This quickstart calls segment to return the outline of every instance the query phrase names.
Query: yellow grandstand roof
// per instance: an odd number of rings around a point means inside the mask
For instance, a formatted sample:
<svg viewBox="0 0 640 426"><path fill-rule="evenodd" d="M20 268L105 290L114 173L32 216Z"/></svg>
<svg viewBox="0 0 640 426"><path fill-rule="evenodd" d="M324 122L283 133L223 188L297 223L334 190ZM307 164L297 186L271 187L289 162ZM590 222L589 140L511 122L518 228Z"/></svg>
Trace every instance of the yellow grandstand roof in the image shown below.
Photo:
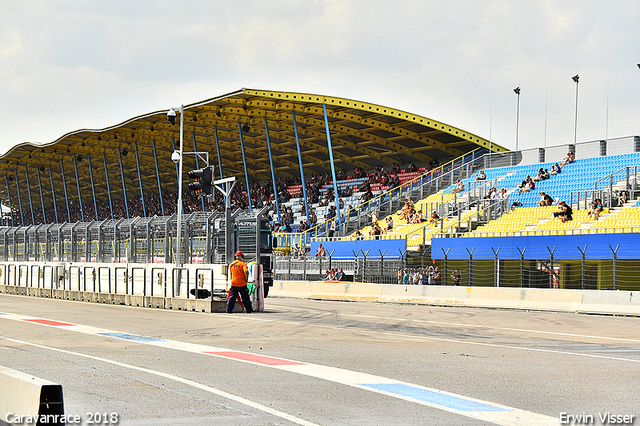
<svg viewBox="0 0 640 426"><path fill-rule="evenodd" d="M378 165L388 167L393 164L424 163L434 160L444 162L480 147L501 153L506 149L474 134L432 119L385 106L330 96L243 88L231 93L184 106L184 151L208 151L218 178L215 132L217 132L224 176L242 177L244 173L238 127L242 127L249 174L253 179L266 180L271 179L264 118L267 119L276 177L300 176L292 113L295 111L305 173L316 174L329 172L328 151L322 105L326 105L336 168L350 171L355 166L370 169ZM108 168L111 188L121 188L118 148L122 151L123 170L128 195L140 194L135 152L137 144L143 189L157 192L157 183L154 153L155 142L161 185L167 191L177 191L176 168L169 156L179 145L179 125L168 123L166 109L138 116L105 129L82 129L71 132L50 143L42 144L25 143L17 145L0 158L0 172L11 180L17 174L21 197L27 196L27 174L32 192L37 189L39 172L43 174L42 190L50 201L49 165L52 171L57 196L63 193L60 162L63 162L70 198L76 198L74 160L74 153L78 164L78 178L84 202L88 201L91 193L89 168L87 158L90 154L97 199L106 198L104 157ZM185 170L196 168L195 156L185 156ZM7 200L5 185L0 183L0 198ZM10 183L10 190L16 203L15 185Z"/></svg>

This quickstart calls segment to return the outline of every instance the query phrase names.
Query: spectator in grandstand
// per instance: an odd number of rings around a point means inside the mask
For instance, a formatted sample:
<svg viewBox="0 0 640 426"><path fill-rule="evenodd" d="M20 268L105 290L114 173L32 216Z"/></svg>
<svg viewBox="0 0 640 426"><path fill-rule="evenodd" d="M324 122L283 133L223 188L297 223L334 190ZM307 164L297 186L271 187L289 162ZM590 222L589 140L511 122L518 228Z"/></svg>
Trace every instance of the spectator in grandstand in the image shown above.
<svg viewBox="0 0 640 426"><path fill-rule="evenodd" d="M521 187L519 192L522 193L528 192L534 189L535 189L535 183L529 174L527 177L524 182L525 182L523 186Z"/></svg>
<svg viewBox="0 0 640 426"><path fill-rule="evenodd" d="M461 274L459 270L457 268L451 275L452 281L453 279L454 286L456 286L460 285L461 278Z"/></svg>
<svg viewBox="0 0 640 426"><path fill-rule="evenodd" d="M481 171L477 172L475 180L478 181L482 181L486 179L486 175L484 171L485 170L479 170Z"/></svg>
<svg viewBox="0 0 640 426"><path fill-rule="evenodd" d="M357 240L362 240L363 238L363 236L359 227L357 226L354 231L353 235L356 239Z"/></svg>
<svg viewBox="0 0 640 426"><path fill-rule="evenodd" d="M562 169L561 165L559 163L555 163L552 167L551 172L550 170L550 175L556 175L561 173Z"/></svg>
<svg viewBox="0 0 640 426"><path fill-rule="evenodd" d="M620 192L618 199L618 205L619 207L623 207L626 202L627 204L628 198L628 194L626 190L624 190Z"/></svg>
<svg viewBox="0 0 640 426"><path fill-rule="evenodd" d="M430 265L427 269L426 273L427 279L427 281L426 279L428 285L434 285L434 277L433 279L434 273L434 267Z"/></svg>
<svg viewBox="0 0 640 426"><path fill-rule="evenodd" d="M413 209L413 204L410 197L407 197L404 205L400 212L401 219L408 221L410 216Z"/></svg>
<svg viewBox="0 0 640 426"><path fill-rule="evenodd" d="M373 231L373 235L376 240L380 238L380 235L384 234L382 229L377 222L373 225L372 229Z"/></svg>
<svg viewBox="0 0 640 426"><path fill-rule="evenodd" d="M567 221L571 221L573 219L572 216L572 209L566 202L562 201L561 201L558 206L558 211L554 213L554 217L556 217L560 218L561 222L564 223Z"/></svg>
<svg viewBox="0 0 640 426"><path fill-rule="evenodd" d="M563 160L563 162L559 165L562 166L562 167L575 161L575 154L571 152L568 152L566 156Z"/></svg>
<svg viewBox="0 0 640 426"><path fill-rule="evenodd" d="M327 234L329 238L333 238L335 233L336 225L336 221L334 220L330 220L328 223L328 230Z"/></svg>
<svg viewBox="0 0 640 426"><path fill-rule="evenodd" d="M386 220L387 230L387 232L391 232L393 228L393 220L392 216L387 216L385 220Z"/></svg>
<svg viewBox="0 0 640 426"><path fill-rule="evenodd" d="M537 203L538 205L543 206L551 206L553 202L553 201L552 197L542 191L540 193L541 198Z"/></svg>
<svg viewBox="0 0 640 426"><path fill-rule="evenodd" d="M506 188L502 187L500 191L498 191L497 198L502 199L507 199L508 197L507 191Z"/></svg>
<svg viewBox="0 0 640 426"><path fill-rule="evenodd" d="M440 218L436 211L434 210L433 210L430 217L429 222L429 223L433 223L437 222Z"/></svg>
<svg viewBox="0 0 640 426"><path fill-rule="evenodd" d="M540 168L535 177L533 178L534 182L539 182L545 179L545 172L544 168Z"/></svg>
<svg viewBox="0 0 640 426"><path fill-rule="evenodd" d="M378 219L377 215L375 211L372 211L370 215L371 219L371 224L373 225L377 224L378 220Z"/></svg>
<svg viewBox="0 0 640 426"><path fill-rule="evenodd" d="M599 216L603 209L602 201L599 198L591 202L591 210L588 212L588 216L594 216L594 220L599 220Z"/></svg>
<svg viewBox="0 0 640 426"><path fill-rule="evenodd" d="M464 191L465 189L464 183L459 179L458 179L455 187L453 191L455 193L460 193Z"/></svg>
<svg viewBox="0 0 640 426"><path fill-rule="evenodd" d="M367 188L364 192L360 199L362 202L366 202L374 198L374 196L370 188Z"/></svg>
<svg viewBox="0 0 640 426"><path fill-rule="evenodd" d="M337 273L336 272L335 279L337 281L341 281L344 277L344 272L342 268L341 267Z"/></svg>
<svg viewBox="0 0 640 426"><path fill-rule="evenodd" d="M419 210L412 215L410 223L415 224L419 224L423 222L424 221L423 216L422 210Z"/></svg>
<svg viewBox="0 0 640 426"><path fill-rule="evenodd" d="M321 243L320 245L319 243L318 251L317 249L316 257L325 257L327 253L326 254L326 250Z"/></svg>
<svg viewBox="0 0 640 426"><path fill-rule="evenodd" d="M310 227L309 227L308 223L304 222L305 221L300 221L300 225L298 231L299 232L303 232L307 231Z"/></svg>
<svg viewBox="0 0 640 426"><path fill-rule="evenodd" d="M414 163L410 161L406 169L406 172L416 172L417 170L417 168Z"/></svg>

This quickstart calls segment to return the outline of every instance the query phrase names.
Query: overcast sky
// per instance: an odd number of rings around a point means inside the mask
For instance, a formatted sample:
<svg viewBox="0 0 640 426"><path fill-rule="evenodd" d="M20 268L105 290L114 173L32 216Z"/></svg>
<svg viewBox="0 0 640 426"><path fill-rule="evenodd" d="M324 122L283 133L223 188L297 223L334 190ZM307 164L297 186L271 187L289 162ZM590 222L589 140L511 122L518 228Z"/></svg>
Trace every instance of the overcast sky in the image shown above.
<svg viewBox="0 0 640 426"><path fill-rule="evenodd" d="M640 0L601 1L488 1L272 0L236 1L190 0L177 1L107 0L3 0L0 15L0 154L23 142L48 143L77 128L106 128L134 116L231 92L243 87L330 95L384 105L429 117L469 131L511 149L515 147L517 98L512 89L521 86L519 148L529 148L573 143L576 88L571 76L580 74L577 141L640 135L640 34Z"/></svg>

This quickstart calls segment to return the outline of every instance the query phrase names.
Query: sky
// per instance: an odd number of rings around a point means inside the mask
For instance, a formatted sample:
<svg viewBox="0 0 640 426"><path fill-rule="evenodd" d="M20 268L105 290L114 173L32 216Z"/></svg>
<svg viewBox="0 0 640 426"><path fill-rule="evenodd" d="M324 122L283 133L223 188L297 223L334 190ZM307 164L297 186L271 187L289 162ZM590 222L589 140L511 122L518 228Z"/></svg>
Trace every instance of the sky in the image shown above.
<svg viewBox="0 0 640 426"><path fill-rule="evenodd" d="M429 1L340 0L177 0L3 0L0 20L0 155L21 143L49 143L74 130L106 128L142 114L202 100L245 88L322 94L378 104L435 119L514 149L517 135L520 149L534 148L601 139L640 135L640 1L470 0ZM571 77L579 74L577 135L575 131L576 86ZM518 122L518 101L514 89L521 87Z"/></svg>

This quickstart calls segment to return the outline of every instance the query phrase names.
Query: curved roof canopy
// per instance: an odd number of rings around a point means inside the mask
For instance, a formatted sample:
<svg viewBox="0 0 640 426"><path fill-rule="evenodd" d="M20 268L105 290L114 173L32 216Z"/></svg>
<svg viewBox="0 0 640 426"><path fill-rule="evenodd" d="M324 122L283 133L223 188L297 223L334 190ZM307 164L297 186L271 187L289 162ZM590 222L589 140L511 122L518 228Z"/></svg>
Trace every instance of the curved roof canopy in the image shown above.
<svg viewBox="0 0 640 426"><path fill-rule="evenodd" d="M216 139L219 146L224 178L230 176L243 177L244 171L240 140L241 127L249 177L268 181L271 177L265 118L273 157L273 166L277 177L299 176L295 129L298 133L305 175L330 172L329 156L323 111L323 103L326 107L336 168L349 171L356 166L367 169L380 165L387 167L393 164L424 163L434 160L444 162L480 147L501 153L505 149L469 132L426 117L379 105L323 95L248 89L244 88L235 92L184 106L184 152L207 151L217 179L220 175L217 165ZM16 146L0 158L0 177L3 173L10 180L17 176L21 197L27 196L27 182L33 193L42 173L43 181L36 194L42 189L45 199L52 199L48 179L50 165L57 198L63 192L62 166L68 183L68 197L76 199L74 160L77 164L78 182L84 202L90 200L92 178L98 200L107 198L105 166L108 170L113 197L121 197L120 158L128 196L139 194L138 166L145 191L157 192L156 157L162 190L177 191L176 168L170 157L179 144L179 119L174 126L167 121L167 110L160 110L132 118L112 127L101 129L82 129L68 133L51 143L43 144L22 143ZM184 169L196 169L195 155L185 155ZM7 200L6 185L0 185L0 198ZM15 185L10 183L10 190L15 204ZM200 159L199 168L205 166Z"/></svg>

